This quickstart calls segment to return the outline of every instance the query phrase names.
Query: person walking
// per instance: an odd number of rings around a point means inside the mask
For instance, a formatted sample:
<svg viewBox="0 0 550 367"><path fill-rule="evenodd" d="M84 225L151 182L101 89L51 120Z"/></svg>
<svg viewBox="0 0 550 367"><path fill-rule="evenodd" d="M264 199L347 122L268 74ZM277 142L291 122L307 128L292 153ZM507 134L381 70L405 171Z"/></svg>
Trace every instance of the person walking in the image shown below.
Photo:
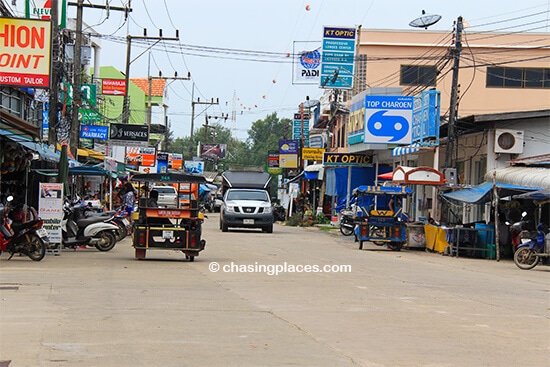
<svg viewBox="0 0 550 367"><path fill-rule="evenodd" d="M135 206L136 196L135 190L133 186L130 182L126 182L125 187L126 193L125 193L122 205L124 209L130 217L131 219L131 215L134 210Z"/></svg>

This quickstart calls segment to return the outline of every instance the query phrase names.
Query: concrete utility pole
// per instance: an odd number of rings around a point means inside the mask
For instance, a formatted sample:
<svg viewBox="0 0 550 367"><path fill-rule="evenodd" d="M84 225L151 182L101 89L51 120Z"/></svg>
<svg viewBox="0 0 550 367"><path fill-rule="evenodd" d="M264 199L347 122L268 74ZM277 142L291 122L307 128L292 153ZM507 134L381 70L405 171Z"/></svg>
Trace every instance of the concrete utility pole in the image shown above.
<svg viewBox="0 0 550 367"><path fill-rule="evenodd" d="M189 147L190 159L194 158L193 157L193 153L194 141L193 141L195 110L195 105L218 105L219 103L219 99L218 99L214 102L213 97L211 101L201 102L199 97L198 99L197 97L197 101L192 101L192 112L191 121L190 142Z"/></svg>
<svg viewBox="0 0 550 367"><path fill-rule="evenodd" d="M458 75L459 71L460 55L462 48L461 40L463 28L463 21L462 16L458 17L456 25L455 46L453 53L454 60L452 82L452 83L449 118L448 125L448 135L445 164L445 168L456 168L456 161L453 160L453 148L458 149L457 139L458 136L456 126L457 113L458 107L457 103L458 95ZM458 158L458 151L457 149L456 158Z"/></svg>
<svg viewBox="0 0 550 367"><path fill-rule="evenodd" d="M190 80L191 76L191 74L189 71L187 77L178 77L177 72L175 72L174 76L170 77L164 77L159 71L159 75L158 77L148 76L148 92L147 115L147 125L149 126L151 125L152 113L152 81L155 80Z"/></svg>
<svg viewBox="0 0 550 367"><path fill-rule="evenodd" d="M134 61L155 45L162 40L179 41L179 32L180 31L176 30L176 37L162 37L162 29L159 29L159 36L155 37L151 37L147 36L147 29L144 29L144 36L135 36L127 35L126 71L125 69L125 83L126 87L124 96L123 107L123 114L122 119L124 124L129 122L129 116L130 112L128 95L129 91L130 67L131 63ZM132 39L158 40L146 50L144 51L133 60L130 60L131 56L131 45Z"/></svg>
<svg viewBox="0 0 550 367"><path fill-rule="evenodd" d="M60 47L59 40L58 11L58 0L51 0L51 13L52 43L52 62L50 86L48 117L48 124L49 128L48 133L48 143L53 145L55 148L57 141L56 131L57 121L57 109L59 85L59 73L58 73L60 62L60 56L59 51Z"/></svg>
<svg viewBox="0 0 550 367"><path fill-rule="evenodd" d="M123 11L127 14L132 10L129 8L125 8L108 6L91 4L92 3L84 4L84 0L78 0L77 4L69 1L68 5L77 7L76 22L74 56L73 79L73 90L71 116L71 126L69 136L69 143L73 156L76 158L77 154L80 130L80 124L78 118L79 108L81 105L81 95L80 91L81 85L81 78L82 68L81 59L82 39L83 9L84 7L91 8ZM54 7L52 2L52 12ZM55 7L57 10L57 5Z"/></svg>
<svg viewBox="0 0 550 367"><path fill-rule="evenodd" d="M210 118L221 119L225 119L226 122L229 116L226 113L224 116L223 112L221 116L209 115L205 115L205 124L203 124L203 126L205 129L205 143L207 142L208 132L210 128L216 129L216 125L209 125L209 120Z"/></svg>

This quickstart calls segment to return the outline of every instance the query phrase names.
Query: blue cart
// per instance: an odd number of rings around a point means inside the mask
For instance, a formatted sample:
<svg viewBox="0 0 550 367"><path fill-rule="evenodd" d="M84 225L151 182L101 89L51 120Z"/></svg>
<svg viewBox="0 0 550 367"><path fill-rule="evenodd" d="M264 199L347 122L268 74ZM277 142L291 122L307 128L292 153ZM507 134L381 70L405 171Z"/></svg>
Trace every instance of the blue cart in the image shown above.
<svg viewBox="0 0 550 367"><path fill-rule="evenodd" d="M387 246L390 250L398 251L402 248L404 243L406 242L407 234L406 222L409 218L403 210L402 204L403 198L413 193L409 187L393 186L360 186L353 190L353 194L357 199L357 203L362 203L361 207L363 215L359 220L355 230L356 239L359 243L359 249L363 249L363 242L368 241L380 246Z"/></svg>

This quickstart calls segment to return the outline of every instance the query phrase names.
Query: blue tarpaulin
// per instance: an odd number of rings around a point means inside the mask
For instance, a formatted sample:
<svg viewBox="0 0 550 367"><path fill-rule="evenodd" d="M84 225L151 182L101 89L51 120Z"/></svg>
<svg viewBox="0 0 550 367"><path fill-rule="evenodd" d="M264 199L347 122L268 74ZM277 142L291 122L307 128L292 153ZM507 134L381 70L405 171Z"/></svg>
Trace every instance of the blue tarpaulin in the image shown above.
<svg viewBox="0 0 550 367"><path fill-rule="evenodd" d="M443 194L441 195L448 199L466 203L475 204L487 202L491 200L491 193L493 186L493 182L485 182L475 187L460 190ZM540 188L527 187L523 186L499 183L497 181L496 185L498 189L499 197L505 197L523 192L540 190Z"/></svg>

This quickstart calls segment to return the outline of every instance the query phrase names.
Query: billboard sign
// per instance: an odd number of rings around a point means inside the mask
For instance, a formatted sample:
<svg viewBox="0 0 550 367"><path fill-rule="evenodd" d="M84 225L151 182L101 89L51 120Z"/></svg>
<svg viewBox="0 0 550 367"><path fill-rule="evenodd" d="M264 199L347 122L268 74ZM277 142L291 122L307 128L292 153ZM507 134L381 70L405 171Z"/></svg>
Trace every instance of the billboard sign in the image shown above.
<svg viewBox="0 0 550 367"><path fill-rule="evenodd" d="M319 84L321 59L321 46L320 42L294 42L294 48L293 53L294 57L293 64L293 84Z"/></svg>
<svg viewBox="0 0 550 367"><path fill-rule="evenodd" d="M182 169L183 167L183 154L177 153L169 153L168 166L173 169Z"/></svg>
<svg viewBox="0 0 550 367"><path fill-rule="evenodd" d="M80 139L81 138L92 139L107 140L108 138L109 127L107 126L99 126L85 125L81 125Z"/></svg>
<svg viewBox="0 0 550 367"><path fill-rule="evenodd" d="M203 157L213 159L221 159L225 158L226 154L226 144L205 144L201 143L200 148L201 148L200 152L200 156Z"/></svg>
<svg viewBox="0 0 550 367"><path fill-rule="evenodd" d="M0 85L37 88L49 88L51 42L51 22L42 20L34 20L18 18L0 18Z"/></svg>
<svg viewBox="0 0 550 367"><path fill-rule="evenodd" d="M126 81L123 79L102 79L102 95L124 96L126 92Z"/></svg>
<svg viewBox="0 0 550 367"><path fill-rule="evenodd" d="M368 143L373 144L377 143L390 144L410 144L412 137L412 117L414 101L414 97L410 96L381 96L367 95L365 98L365 128L364 143Z"/></svg>
<svg viewBox="0 0 550 367"><path fill-rule="evenodd" d="M414 104L412 126L412 142L415 143L426 146L435 146L439 145L440 110L440 92L436 90L431 90L427 91L423 91L420 96L414 96Z"/></svg>
<svg viewBox="0 0 550 367"><path fill-rule="evenodd" d="M131 165L138 166L150 167L154 167L156 162L156 149L153 147L126 147L126 162Z"/></svg>
<svg viewBox="0 0 550 367"><path fill-rule="evenodd" d="M110 136L109 140L112 145L128 146L141 147L148 147L149 129L147 125L123 124L110 124Z"/></svg>
<svg viewBox="0 0 550 367"><path fill-rule="evenodd" d="M356 48L356 29L345 27L324 27L322 48L320 84L321 88L351 89L353 86L354 64Z"/></svg>

